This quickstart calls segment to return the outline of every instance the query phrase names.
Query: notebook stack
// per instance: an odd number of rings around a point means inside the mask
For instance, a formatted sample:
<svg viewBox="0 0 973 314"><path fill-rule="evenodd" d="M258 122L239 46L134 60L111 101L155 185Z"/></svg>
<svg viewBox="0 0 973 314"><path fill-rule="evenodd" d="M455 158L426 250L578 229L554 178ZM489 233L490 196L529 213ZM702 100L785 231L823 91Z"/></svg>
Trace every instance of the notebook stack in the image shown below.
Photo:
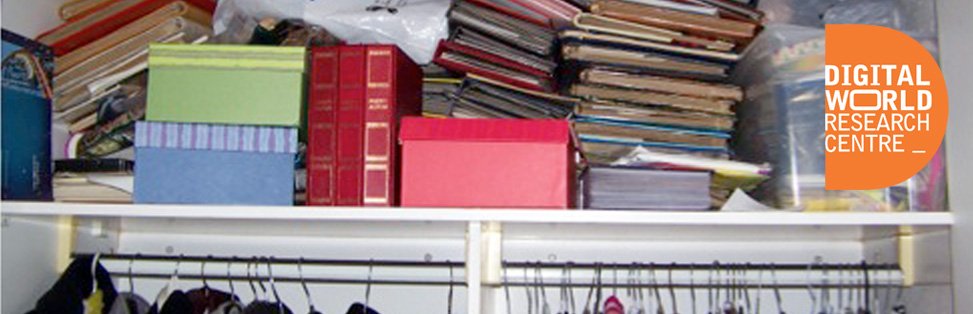
<svg viewBox="0 0 973 314"><path fill-rule="evenodd" d="M398 134L400 117L419 116L422 112L422 70L400 49L391 45L342 45L329 47L314 47L311 52L311 72L308 91L307 204L323 206L395 206L399 204L399 155Z"/></svg>
<svg viewBox="0 0 973 314"><path fill-rule="evenodd" d="M469 74L464 80L462 85L453 98L450 116L457 118L496 118L519 119L562 119L568 117L572 112L577 100L551 93L541 92L525 89L473 74Z"/></svg>
<svg viewBox="0 0 973 314"><path fill-rule="evenodd" d="M305 47L153 44L149 50L149 78L146 121L136 123L135 203L275 205L294 205L295 154L298 150L298 130L301 126L304 97Z"/></svg>
<svg viewBox="0 0 973 314"><path fill-rule="evenodd" d="M144 118L148 48L150 43L191 43L205 40L211 36L211 19L217 2L210 0L134 0L116 1L94 0L72 0L62 5L59 12L65 23L38 36L38 41L51 47L55 55L53 85L53 119L67 125L72 137L66 151L67 157L96 158L105 157L131 146L134 132L134 121Z"/></svg>
<svg viewBox="0 0 973 314"><path fill-rule="evenodd" d="M732 67L740 58L740 52L759 31L762 14L751 7L732 0L703 0L681 1L659 0L597 0L589 2L589 13L578 14L573 21L574 28L559 32L562 57L575 73L574 80L565 89L567 93L582 100L575 110L575 127L584 153L594 164L609 164L630 153L637 146L658 153L726 160L731 156L728 146L734 127L734 105L744 99L741 87L726 83ZM713 204L717 205L727 198L732 189L713 188Z"/></svg>

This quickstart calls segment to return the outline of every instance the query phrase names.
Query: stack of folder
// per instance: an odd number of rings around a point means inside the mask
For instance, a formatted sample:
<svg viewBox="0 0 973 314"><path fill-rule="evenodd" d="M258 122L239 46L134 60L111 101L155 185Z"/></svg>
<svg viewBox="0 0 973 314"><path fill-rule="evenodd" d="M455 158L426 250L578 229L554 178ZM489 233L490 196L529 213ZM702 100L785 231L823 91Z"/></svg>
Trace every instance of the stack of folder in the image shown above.
<svg viewBox="0 0 973 314"><path fill-rule="evenodd" d="M749 6L728 0L704 0L682 1L658 0L595 0L587 4L588 12L573 17L573 28L560 31L561 54L573 76L572 83L564 88L566 93L582 100L575 109L574 127L586 157L594 164L612 164L638 147L652 152L682 157L727 160L732 156L728 146L735 123L734 105L744 99L741 87L726 83L731 69L740 58L740 53L760 29L761 13ZM720 176L713 176L712 205L719 205L728 197L734 185L716 184ZM684 166L673 167L652 163L652 167L681 171L712 170ZM627 170L621 178L639 175ZM606 176L594 176L588 179L597 180Z"/></svg>
<svg viewBox="0 0 973 314"><path fill-rule="evenodd" d="M72 0L62 5L59 14L65 20L63 24L38 36L38 42L52 47L55 54L53 85L53 103L54 119L67 125L72 135L72 149L66 153L70 157L98 158L107 156L132 145L134 121L143 118L146 94L145 72L147 68L149 43L191 43L207 40L211 35L211 21L216 2L211 0L122 0L116 1L94 0Z"/></svg>

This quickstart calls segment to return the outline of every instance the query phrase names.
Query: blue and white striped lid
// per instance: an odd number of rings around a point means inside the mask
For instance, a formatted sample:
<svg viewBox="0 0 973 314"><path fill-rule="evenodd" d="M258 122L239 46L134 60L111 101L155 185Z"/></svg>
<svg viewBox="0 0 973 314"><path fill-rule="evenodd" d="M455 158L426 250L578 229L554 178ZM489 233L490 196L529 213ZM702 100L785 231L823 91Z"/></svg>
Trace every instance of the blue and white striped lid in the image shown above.
<svg viewBox="0 0 973 314"><path fill-rule="evenodd" d="M297 128L256 126L156 122L139 121L136 125L135 147L147 147L181 149L273 153L297 153L298 137Z"/></svg>

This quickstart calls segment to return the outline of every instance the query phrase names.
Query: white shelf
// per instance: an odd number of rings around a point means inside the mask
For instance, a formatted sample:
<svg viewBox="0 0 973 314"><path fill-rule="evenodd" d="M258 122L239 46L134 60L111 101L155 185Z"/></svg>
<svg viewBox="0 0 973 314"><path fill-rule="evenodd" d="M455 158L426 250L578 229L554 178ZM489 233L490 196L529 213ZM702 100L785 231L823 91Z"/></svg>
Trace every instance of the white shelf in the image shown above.
<svg viewBox="0 0 973 314"><path fill-rule="evenodd" d="M946 212L914 213L845 213L743 212L659 212L637 211L590 211L568 210L492 209L475 210L466 209L398 208L232 206L76 204L33 202L2 202L0 206L0 213L19 215L137 218L143 219L154 218L216 220L265 220L392 222L480 222L574 224L647 225L684 226L949 226L953 224L953 214Z"/></svg>

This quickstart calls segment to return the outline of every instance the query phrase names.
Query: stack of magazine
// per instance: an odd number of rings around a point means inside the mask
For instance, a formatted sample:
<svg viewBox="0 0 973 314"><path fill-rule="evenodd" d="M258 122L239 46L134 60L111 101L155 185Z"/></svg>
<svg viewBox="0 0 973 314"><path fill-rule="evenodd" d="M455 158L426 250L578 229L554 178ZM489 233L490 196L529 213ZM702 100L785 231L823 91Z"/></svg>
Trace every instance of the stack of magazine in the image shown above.
<svg viewBox="0 0 973 314"><path fill-rule="evenodd" d="M705 167L685 166L681 161L699 158L717 161L730 159L729 143L735 122L735 105L744 99L743 89L727 82L732 67L740 58L740 53L759 31L762 14L749 5L730 0L705 0L683 1L657 0L598 0L588 3L589 13L578 14L573 21L573 28L560 31L561 54L572 73L573 81L564 88L567 93L582 100L575 110L575 129L586 157L595 165L627 165L616 161L633 153L634 148L650 153L679 157L668 162L642 162L637 165L677 173L665 175L650 171L622 170L629 177L641 174L656 180L652 187L663 191L678 178L695 177L694 171L714 171ZM721 205L738 185L732 182L752 186L753 181L763 177L763 169L751 170L744 179L717 174L710 180L685 181L710 187L709 204L700 209ZM592 175L586 184L595 189L605 185L605 175ZM673 204L646 202L645 209L672 209Z"/></svg>

